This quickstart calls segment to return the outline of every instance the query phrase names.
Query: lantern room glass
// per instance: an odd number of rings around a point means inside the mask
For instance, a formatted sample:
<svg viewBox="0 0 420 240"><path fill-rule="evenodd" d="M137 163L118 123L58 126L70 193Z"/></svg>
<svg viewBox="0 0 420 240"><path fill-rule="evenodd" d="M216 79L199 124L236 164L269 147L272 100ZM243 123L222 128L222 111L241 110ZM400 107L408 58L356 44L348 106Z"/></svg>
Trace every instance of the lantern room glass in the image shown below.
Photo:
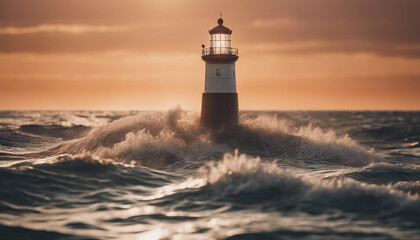
<svg viewBox="0 0 420 240"><path fill-rule="evenodd" d="M229 34L211 34L210 37L210 50L212 54L230 54L231 48L231 35Z"/></svg>

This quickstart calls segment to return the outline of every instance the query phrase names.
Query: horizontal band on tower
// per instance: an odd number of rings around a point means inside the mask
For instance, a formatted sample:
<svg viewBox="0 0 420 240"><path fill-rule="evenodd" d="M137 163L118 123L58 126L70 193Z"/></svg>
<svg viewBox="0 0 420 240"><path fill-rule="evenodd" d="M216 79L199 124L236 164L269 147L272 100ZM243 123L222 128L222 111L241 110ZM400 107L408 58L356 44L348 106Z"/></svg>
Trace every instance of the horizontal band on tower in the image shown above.
<svg viewBox="0 0 420 240"><path fill-rule="evenodd" d="M224 126L232 126L238 124L238 114L239 110L238 101L238 93L203 93L202 98L201 120L200 121L203 126L214 129L220 128Z"/></svg>
<svg viewBox="0 0 420 240"><path fill-rule="evenodd" d="M212 55L206 55L202 56L202 58L205 62L218 63L230 63L235 62L238 60L239 56L235 55L225 54L217 54Z"/></svg>

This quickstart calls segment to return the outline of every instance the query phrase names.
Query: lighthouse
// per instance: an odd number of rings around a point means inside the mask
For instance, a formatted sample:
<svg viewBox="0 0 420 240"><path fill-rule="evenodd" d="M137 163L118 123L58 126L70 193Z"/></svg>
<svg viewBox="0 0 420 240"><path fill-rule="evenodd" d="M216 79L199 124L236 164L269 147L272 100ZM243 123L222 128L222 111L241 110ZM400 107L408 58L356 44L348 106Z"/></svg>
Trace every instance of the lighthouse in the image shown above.
<svg viewBox="0 0 420 240"><path fill-rule="evenodd" d="M222 127L227 127L236 125L238 121L238 96L236 88L236 82L235 63L238 59L238 48L231 48L231 38L232 30L223 25L223 18L217 20L218 25L209 31L210 37L209 47L205 48L203 44L202 54L202 58L205 62L205 78L204 93L202 94L201 125L207 128L214 129L218 129Z"/></svg>

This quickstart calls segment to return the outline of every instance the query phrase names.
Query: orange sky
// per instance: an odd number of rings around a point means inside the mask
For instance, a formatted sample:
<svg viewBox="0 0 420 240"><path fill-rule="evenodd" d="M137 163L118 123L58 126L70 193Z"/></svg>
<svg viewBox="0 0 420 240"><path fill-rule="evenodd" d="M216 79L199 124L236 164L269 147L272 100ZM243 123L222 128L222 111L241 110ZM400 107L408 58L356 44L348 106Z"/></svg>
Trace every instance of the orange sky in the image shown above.
<svg viewBox="0 0 420 240"><path fill-rule="evenodd" d="M108 0L1 0L0 5L0 109L151 109L164 110L179 104L183 109L200 110L204 80L204 63L201 59L201 43L208 45L208 30L217 25L218 14L222 9L226 27L233 29L232 46L239 48L239 59L237 63L237 83L241 110L420 110L420 34L418 30L420 1L370 0L336 0L290 1L268 0L264 1L236 0L225 1L217 0L157 0L149 1L127 0L112 1Z"/></svg>

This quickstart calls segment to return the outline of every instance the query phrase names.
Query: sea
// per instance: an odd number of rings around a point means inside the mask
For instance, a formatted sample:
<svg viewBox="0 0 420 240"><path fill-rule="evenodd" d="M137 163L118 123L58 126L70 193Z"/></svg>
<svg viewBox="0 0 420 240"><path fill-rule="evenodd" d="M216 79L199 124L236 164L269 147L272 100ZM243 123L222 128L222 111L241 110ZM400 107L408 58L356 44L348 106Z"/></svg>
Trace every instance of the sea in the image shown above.
<svg viewBox="0 0 420 240"><path fill-rule="evenodd" d="M243 239L420 239L420 112L387 111L383 112L365 111L241 111L238 126L210 131L199 126L199 113L176 107L167 111L0 111L0 239Z"/></svg>

